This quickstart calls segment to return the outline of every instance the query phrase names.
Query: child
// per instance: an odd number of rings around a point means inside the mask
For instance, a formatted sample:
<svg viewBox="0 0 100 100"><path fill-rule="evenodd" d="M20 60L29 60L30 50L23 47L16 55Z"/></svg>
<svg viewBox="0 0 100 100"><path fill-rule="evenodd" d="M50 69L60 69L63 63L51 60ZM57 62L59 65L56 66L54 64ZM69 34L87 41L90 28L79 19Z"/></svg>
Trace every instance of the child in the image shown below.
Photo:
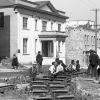
<svg viewBox="0 0 100 100"><path fill-rule="evenodd" d="M32 64L34 65L29 69L29 74L31 81L34 81L36 77L37 73L37 69L36 64Z"/></svg>
<svg viewBox="0 0 100 100"><path fill-rule="evenodd" d="M66 69L68 67L64 64L62 60L60 60L61 66L63 66L64 73L65 71L66 73Z"/></svg>
<svg viewBox="0 0 100 100"><path fill-rule="evenodd" d="M79 60L77 60L76 63L76 71L80 72L78 71L80 71L80 67Z"/></svg>
<svg viewBox="0 0 100 100"><path fill-rule="evenodd" d="M75 61L73 60L71 60L71 63L67 69L67 70L71 72L75 71L76 67L75 66Z"/></svg>
<svg viewBox="0 0 100 100"><path fill-rule="evenodd" d="M52 64L49 69L50 73L50 74L54 74L56 66L57 66L57 63L56 62L52 62Z"/></svg>

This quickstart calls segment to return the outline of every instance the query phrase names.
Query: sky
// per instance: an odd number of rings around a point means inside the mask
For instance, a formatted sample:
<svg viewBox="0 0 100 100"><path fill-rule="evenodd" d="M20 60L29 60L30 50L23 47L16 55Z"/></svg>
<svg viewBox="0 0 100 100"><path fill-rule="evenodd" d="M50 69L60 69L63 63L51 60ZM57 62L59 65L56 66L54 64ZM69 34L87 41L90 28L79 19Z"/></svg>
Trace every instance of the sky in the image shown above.
<svg viewBox="0 0 100 100"><path fill-rule="evenodd" d="M69 20L90 20L94 21L95 19L95 12L91 10L95 10L93 9L98 8L99 10L100 6L100 0L49 0L53 5L56 9L66 12L66 16L70 17L69 18ZM100 15L100 11L98 11L98 17L97 15L98 19L98 23L100 23L100 17L99 19ZM43 1L41 0L29 0L34 2L35 1ZM46 1L48 0L44 0Z"/></svg>

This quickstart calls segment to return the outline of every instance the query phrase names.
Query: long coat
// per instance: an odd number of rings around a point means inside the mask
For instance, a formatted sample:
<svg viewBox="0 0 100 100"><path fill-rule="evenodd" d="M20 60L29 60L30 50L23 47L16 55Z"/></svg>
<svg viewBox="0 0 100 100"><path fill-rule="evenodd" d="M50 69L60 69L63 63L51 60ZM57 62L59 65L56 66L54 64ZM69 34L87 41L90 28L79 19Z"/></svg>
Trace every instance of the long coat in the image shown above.
<svg viewBox="0 0 100 100"><path fill-rule="evenodd" d="M18 66L18 61L17 57L16 57L12 59L12 66Z"/></svg>
<svg viewBox="0 0 100 100"><path fill-rule="evenodd" d="M99 61L99 58L97 54L92 53L92 55L91 53L89 57L90 65L97 66Z"/></svg>
<svg viewBox="0 0 100 100"><path fill-rule="evenodd" d="M36 57L37 64L38 62L41 66L42 64L43 58L41 54L38 54Z"/></svg>

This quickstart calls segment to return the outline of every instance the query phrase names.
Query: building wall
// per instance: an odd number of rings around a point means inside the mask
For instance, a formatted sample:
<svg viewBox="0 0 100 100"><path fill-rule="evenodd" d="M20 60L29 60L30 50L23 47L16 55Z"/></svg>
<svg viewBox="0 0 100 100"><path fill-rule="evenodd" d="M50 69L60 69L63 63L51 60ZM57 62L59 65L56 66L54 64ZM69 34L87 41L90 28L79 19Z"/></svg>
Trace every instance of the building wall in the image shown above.
<svg viewBox="0 0 100 100"><path fill-rule="evenodd" d="M18 31L18 38L17 43L18 45L17 50L20 50L20 53L18 53L19 62L24 63L32 63L34 62L36 58L35 58L39 50L40 52L41 50L41 40L38 35L41 34L42 30L42 21L47 21L47 27L46 31L54 31L58 31L58 24L61 24L61 31L65 31L65 23L58 22L52 21L54 20L49 20L37 17L34 17L29 14L26 15L21 12L21 13L19 12L15 15L17 15L17 22L16 22L18 26L17 25L18 29L16 32ZM28 40L28 50L27 54L23 54L23 38L27 38ZM44 64L51 64L52 60L53 62L55 58L56 57L54 53L54 57L53 58L49 58L49 59L44 57L43 65ZM27 26L29 27L25 30L24 28L23 30L23 17L27 17L28 19ZM65 52L62 52L61 54L63 61L65 58ZM35 19L37 19L37 30L35 30ZM52 30L51 29L51 23L53 22ZM37 42L35 45L35 40L37 40ZM54 43L55 46L56 44L56 42L52 42ZM55 48L54 52L55 54L56 53L55 49L56 50ZM51 40L55 41L54 39ZM36 44L36 48L35 46ZM64 45L63 46L64 48Z"/></svg>
<svg viewBox="0 0 100 100"><path fill-rule="evenodd" d="M4 27L2 28L0 28L0 57L3 56L11 57L10 56L10 16L9 15L5 15L4 18Z"/></svg>
<svg viewBox="0 0 100 100"><path fill-rule="evenodd" d="M18 58L18 61L21 63L33 63L35 61L36 57L38 51L41 51L42 47L41 39L39 38L39 34L41 34L42 30L42 21L47 21L47 24L46 31L52 32L53 34L53 31L58 31L58 24L61 24L61 31L65 31L65 27L64 18L62 22L60 17L60 20L59 17L56 21L54 20L53 19L53 15L51 19L50 20L50 15L48 20L46 15L46 19L40 16L44 15L45 14L37 14L41 17L36 17L34 12L33 14L32 11L27 10L23 9L22 11L20 8L20 10L12 8L2 8L1 10L0 8L0 12L4 12L6 18L5 19L5 26L4 30L1 30L0 31L2 31L2 35L0 32L0 34L2 38L0 38L1 44L0 54L3 54L0 56L7 56L11 58L12 58L13 54L17 54ZM43 64L50 64L55 60L56 56L56 51L58 44L56 38L42 38L42 40L52 40L54 44L53 46L54 52L54 57L44 57ZM25 55L23 52L23 39L26 38L28 39L27 44L27 52ZM27 29L23 29L23 17L24 17L28 18L27 25ZM60 54L61 59L65 61L65 49L62 49L62 53L61 51ZM35 21L37 18L37 30L35 30ZM66 43L60 43L61 48L64 48L65 44ZM51 27L51 23L53 23L53 24ZM52 27L52 29L50 28ZM37 43L36 41L37 39Z"/></svg>
<svg viewBox="0 0 100 100"><path fill-rule="evenodd" d="M72 60L76 60L74 61L78 60L80 61L81 67L83 67L87 68L88 64L89 64L87 56L89 55L86 55L86 51L89 51L91 49L95 50L95 32L93 30L89 30L81 28L73 28L69 30L68 33L68 37L66 39L66 61L67 65L69 65L71 61ZM99 41L98 42L98 52L100 49L100 36L98 32L98 36L97 36Z"/></svg>
<svg viewBox="0 0 100 100"><path fill-rule="evenodd" d="M17 28L15 22L16 20L14 15L13 17L14 13L14 12L12 8L3 8L5 9L0 9L0 12L4 12L4 28L1 28L0 31L0 40L1 40L0 44L1 42L0 47L1 45L0 49L1 47L0 52L0 56L6 56L11 57L12 54L15 53L16 45L17 45L15 41L16 41L17 38L16 37L17 34L16 33L17 31L16 30Z"/></svg>
<svg viewBox="0 0 100 100"><path fill-rule="evenodd" d="M17 15L13 9L14 8L9 9L11 10L10 17L11 15L10 27L10 31L11 29L10 34L10 56L12 59L13 54L16 54L17 56L18 48L18 20Z"/></svg>

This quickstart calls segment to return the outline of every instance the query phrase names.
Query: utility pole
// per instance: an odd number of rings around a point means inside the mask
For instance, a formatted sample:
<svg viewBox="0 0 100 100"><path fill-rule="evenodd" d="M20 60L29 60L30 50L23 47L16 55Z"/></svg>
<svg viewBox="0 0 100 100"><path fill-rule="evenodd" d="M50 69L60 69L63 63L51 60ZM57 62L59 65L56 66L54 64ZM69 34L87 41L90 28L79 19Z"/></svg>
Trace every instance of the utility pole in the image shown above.
<svg viewBox="0 0 100 100"><path fill-rule="evenodd" d="M91 11L95 11L95 50L97 53L97 25L98 27L97 22L97 14L99 10L100 9L95 8L97 9L95 9Z"/></svg>

